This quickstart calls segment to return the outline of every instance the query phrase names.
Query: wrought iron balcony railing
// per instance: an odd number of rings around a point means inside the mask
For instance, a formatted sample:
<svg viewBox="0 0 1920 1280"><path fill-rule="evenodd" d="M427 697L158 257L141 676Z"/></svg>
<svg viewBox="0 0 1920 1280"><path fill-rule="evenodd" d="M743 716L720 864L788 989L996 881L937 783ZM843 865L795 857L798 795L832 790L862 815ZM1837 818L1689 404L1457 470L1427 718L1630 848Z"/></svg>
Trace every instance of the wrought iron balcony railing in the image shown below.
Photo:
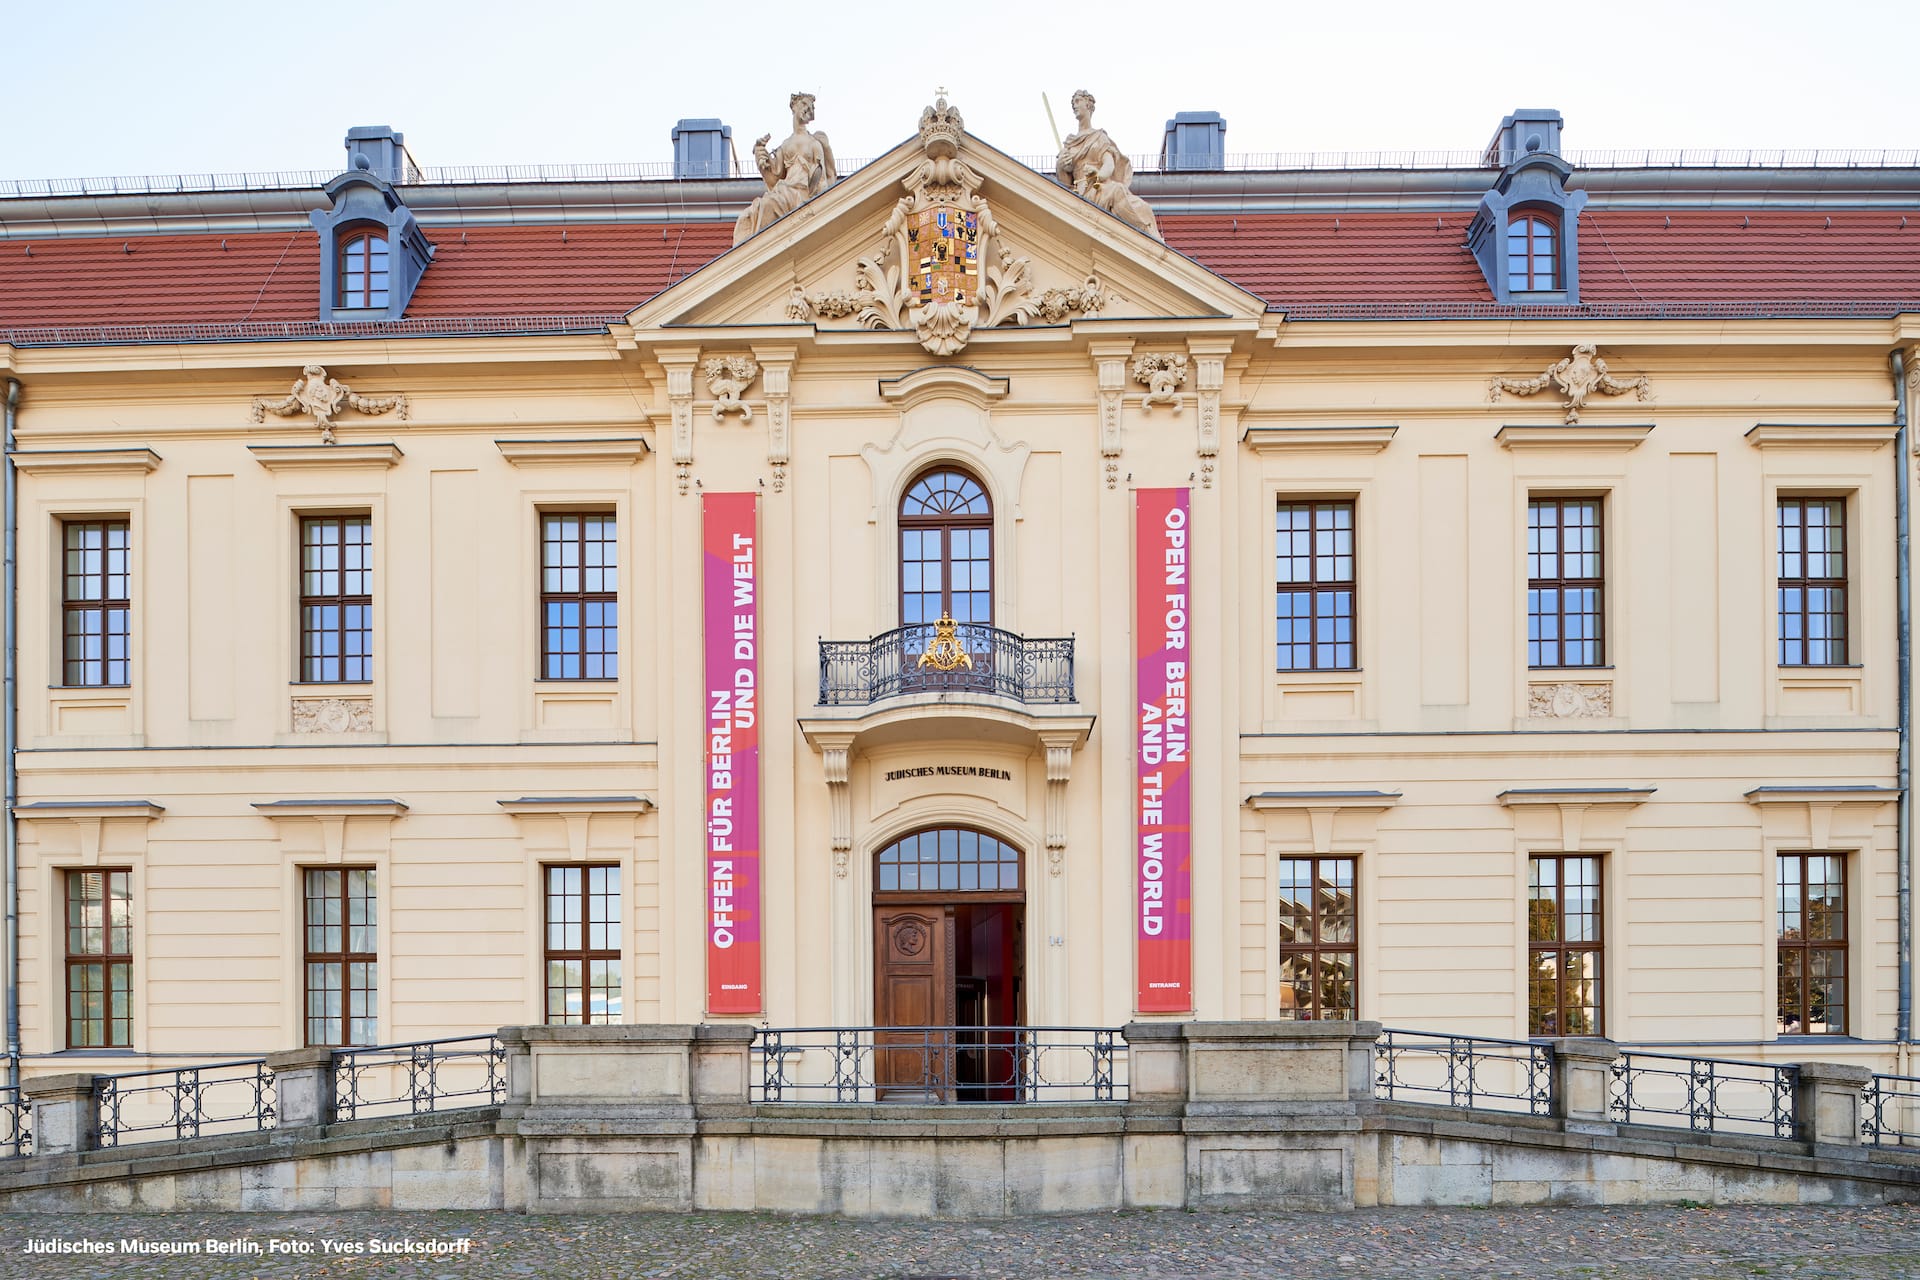
<svg viewBox="0 0 1920 1280"><path fill-rule="evenodd" d="M1073 638L1030 639L982 623L913 623L863 641L821 641L820 706L866 705L892 697L925 693L968 692L991 694L1028 704L1062 704L1074 702Z"/></svg>

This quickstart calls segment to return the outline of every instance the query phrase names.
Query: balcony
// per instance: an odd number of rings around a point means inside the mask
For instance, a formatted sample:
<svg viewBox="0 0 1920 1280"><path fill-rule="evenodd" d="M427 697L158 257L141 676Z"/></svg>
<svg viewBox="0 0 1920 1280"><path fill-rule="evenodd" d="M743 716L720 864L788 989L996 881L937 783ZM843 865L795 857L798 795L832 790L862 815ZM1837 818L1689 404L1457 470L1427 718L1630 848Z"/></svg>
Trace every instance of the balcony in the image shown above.
<svg viewBox="0 0 1920 1280"><path fill-rule="evenodd" d="M866 641L821 641L820 706L864 706L899 696L956 692L993 695L1027 705L1058 705L1074 703L1073 638L1029 639L988 625L943 619L936 623L909 624Z"/></svg>

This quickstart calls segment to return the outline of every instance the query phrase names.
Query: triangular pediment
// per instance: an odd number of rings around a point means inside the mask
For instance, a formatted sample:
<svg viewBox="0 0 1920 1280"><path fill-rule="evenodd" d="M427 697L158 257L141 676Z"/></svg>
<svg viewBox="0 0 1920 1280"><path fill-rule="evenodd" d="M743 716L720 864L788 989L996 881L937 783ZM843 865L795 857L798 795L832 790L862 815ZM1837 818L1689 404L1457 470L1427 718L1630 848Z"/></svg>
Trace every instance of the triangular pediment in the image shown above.
<svg viewBox="0 0 1920 1280"><path fill-rule="evenodd" d="M1265 302L973 135L955 131L958 164L967 180L960 203L977 196L992 228L991 244L983 240L977 325L959 338L960 346L998 332L1091 320L1193 318L1259 320ZM924 133L900 144L637 308L627 319L635 332L791 325L821 334L891 329L941 355L954 354L927 339L924 315L918 334L905 306L874 306L876 283L884 294L888 266L897 269L909 244L899 222L927 202L913 194L915 176L925 180L930 153ZM952 176L951 159L938 174Z"/></svg>

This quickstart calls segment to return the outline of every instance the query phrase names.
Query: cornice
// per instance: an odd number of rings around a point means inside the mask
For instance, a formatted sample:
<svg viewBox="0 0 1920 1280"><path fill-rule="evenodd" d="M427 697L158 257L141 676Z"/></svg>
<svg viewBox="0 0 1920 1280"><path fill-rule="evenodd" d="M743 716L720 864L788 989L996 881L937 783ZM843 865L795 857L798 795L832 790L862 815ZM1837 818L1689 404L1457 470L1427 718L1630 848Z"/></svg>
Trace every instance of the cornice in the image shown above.
<svg viewBox="0 0 1920 1280"><path fill-rule="evenodd" d="M1613 787L1515 788L1500 792L1497 798L1502 805L1508 807L1577 805L1589 807L1620 806L1635 806L1645 801L1656 792L1655 786L1641 787Z"/></svg>
<svg viewBox="0 0 1920 1280"><path fill-rule="evenodd" d="M1892 443L1898 430L1893 423L1851 424L1803 424L1759 423L1744 434L1748 443L1757 448L1877 450Z"/></svg>
<svg viewBox="0 0 1920 1280"><path fill-rule="evenodd" d="M501 810L514 815L561 815L577 813L598 814L646 814L657 806L647 797L629 795L625 796L587 796L523 797L513 800L501 800L497 802Z"/></svg>
<svg viewBox="0 0 1920 1280"><path fill-rule="evenodd" d="M652 451L651 441L645 435L613 438L496 440L495 444L503 456L514 466L607 463L634 465Z"/></svg>
<svg viewBox="0 0 1920 1280"><path fill-rule="evenodd" d="M1509 425L1501 427L1495 434L1495 439L1508 450L1579 450L1593 452L1625 452L1636 448L1654 428L1650 425L1624 425L1572 424L1568 425Z"/></svg>
<svg viewBox="0 0 1920 1280"><path fill-rule="evenodd" d="M147 448L119 449L14 451L6 456L19 471L34 475L92 474L146 474L156 469L162 460L158 454Z"/></svg>
<svg viewBox="0 0 1920 1280"><path fill-rule="evenodd" d="M878 385L881 398L902 408L910 408L926 400L942 396L956 397L984 407L1007 396L1010 386L1010 379L991 375L970 366L960 365L922 367L899 377L880 380Z"/></svg>
<svg viewBox="0 0 1920 1280"><path fill-rule="evenodd" d="M293 470L333 470L375 467L385 469L395 466L404 455L396 443L365 443L359 444L274 445L249 445L248 450L263 467L270 471Z"/></svg>
<svg viewBox="0 0 1920 1280"><path fill-rule="evenodd" d="M1292 810L1334 809L1360 811L1381 810L1394 806L1401 798L1401 793L1372 790L1304 790L1300 791L1274 791L1250 794L1245 801L1247 806L1257 812Z"/></svg>
<svg viewBox="0 0 1920 1280"><path fill-rule="evenodd" d="M1375 454L1387 448L1398 430L1396 426L1265 426L1247 425L1241 441L1260 455L1294 452Z"/></svg>
<svg viewBox="0 0 1920 1280"><path fill-rule="evenodd" d="M129 819L154 820L165 812L164 806L150 800L124 800L120 801L45 801L16 805L12 812L19 820L68 820Z"/></svg>
<svg viewBox="0 0 1920 1280"><path fill-rule="evenodd" d="M264 816L272 818L303 818L372 816L394 818L405 814L410 807L403 802L392 799L340 799L336 800L285 800L253 803L253 807Z"/></svg>
<svg viewBox="0 0 1920 1280"><path fill-rule="evenodd" d="M1867 785L1806 785L1802 786L1770 786L1756 787L1743 794L1749 804L1759 806L1774 804L1821 804L1877 806L1894 802L1899 796L1898 788Z"/></svg>

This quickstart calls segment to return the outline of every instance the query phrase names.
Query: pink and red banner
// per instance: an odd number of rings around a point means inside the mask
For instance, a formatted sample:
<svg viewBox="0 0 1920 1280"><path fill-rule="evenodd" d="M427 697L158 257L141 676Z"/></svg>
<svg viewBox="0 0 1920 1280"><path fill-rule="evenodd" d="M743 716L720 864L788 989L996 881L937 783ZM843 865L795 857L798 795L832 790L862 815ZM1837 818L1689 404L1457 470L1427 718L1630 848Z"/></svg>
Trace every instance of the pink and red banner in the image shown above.
<svg viewBox="0 0 1920 1280"><path fill-rule="evenodd" d="M1189 695L1188 488L1141 489L1136 492L1136 571L1134 644L1137 669L1136 903L1137 937L1137 1005L1139 1012L1184 1012L1192 1009L1191 892L1191 803L1188 707Z"/></svg>
<svg viewBox="0 0 1920 1280"><path fill-rule="evenodd" d="M750 493L715 493L703 498L704 641L705 645L707 933L708 1011L713 1014L750 1014L762 1011L762 968L760 844L761 839L758 674L759 619L756 496Z"/></svg>

